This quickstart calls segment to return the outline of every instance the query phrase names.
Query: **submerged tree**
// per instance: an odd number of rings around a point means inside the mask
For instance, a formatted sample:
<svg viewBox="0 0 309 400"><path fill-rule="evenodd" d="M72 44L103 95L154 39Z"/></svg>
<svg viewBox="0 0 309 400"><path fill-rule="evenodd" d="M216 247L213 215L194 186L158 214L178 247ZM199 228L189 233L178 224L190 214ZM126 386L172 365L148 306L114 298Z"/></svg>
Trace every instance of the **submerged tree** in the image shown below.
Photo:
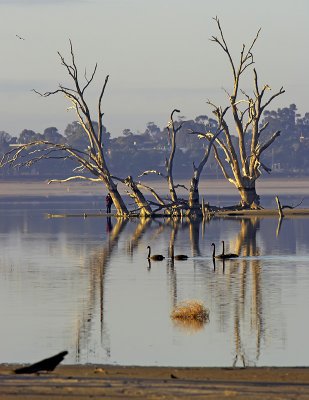
<svg viewBox="0 0 309 400"><path fill-rule="evenodd" d="M158 206L164 208L168 214L175 216L179 216L182 209L186 209L189 216L198 216L202 215L201 206L199 200L199 184L202 171L208 160L214 142L222 131L221 122L228 108L222 111L222 116L219 124L216 124L217 128L215 134L211 134L211 139L208 135L208 133L203 134L189 130L191 134L198 134L201 139L205 137L210 140L206 147L202 158L197 166L193 162L193 174L190 182L189 199L185 200L178 197L176 189L181 187L187 190L186 186L179 184L175 184L173 174L175 153L176 151L176 138L178 133L182 129L184 122L180 121L177 125L174 120L174 114L181 111L177 109L174 109L171 114L167 127L168 138L170 143L170 153L165 162L166 175L157 170L148 170L143 172L140 176L151 174L155 174L163 177L166 181L168 186L170 203L166 203L156 197L159 202Z"/></svg>
<svg viewBox="0 0 309 400"><path fill-rule="evenodd" d="M107 135L102 120L104 114L101 107L102 99L105 91L109 76L107 75L101 89L98 100L97 109L97 123L92 121L91 114L88 104L85 98L86 91L93 82L97 69L97 63L90 76L84 75L84 83L81 83L71 41L70 42L71 63L66 62L62 55L58 52L62 64L65 68L74 86L70 88L60 84L57 90L43 93L33 90L42 97L47 97L61 93L71 104L71 108L75 110L87 144L87 148L78 148L66 143L58 143L51 141L36 139L12 149L2 159L1 166L8 165L19 166L30 166L44 159L69 159L75 161L78 165L73 171L75 174L65 179L53 179L48 182L66 182L79 179L88 180L95 182L100 182L104 184L111 195L118 215L125 215L129 212L122 198L112 177L105 159L104 148L104 142L109 138L103 137ZM85 172L90 172L91 176L84 175Z"/></svg>
<svg viewBox="0 0 309 400"><path fill-rule="evenodd" d="M169 157L165 159L165 164L166 174L163 173L157 170L148 170L143 172L140 176L141 177L145 175L154 174L158 175L165 179L168 185L169 195L169 202L167 203L158 198L158 195L152 190L152 192L159 201L157 205L161 208L165 208L166 212L170 214L176 215L180 215L180 210L183 206L184 202L178 198L176 190L178 187L182 187L186 189L184 185L174 183L173 172L174 160L176 148L176 136L183 126L182 121L176 128L175 122L173 117L174 113L178 113L181 111L175 108L170 115L170 119L167 126L168 138L170 145L170 150Z"/></svg>
<svg viewBox="0 0 309 400"><path fill-rule="evenodd" d="M201 175L204 168L209 158L211 151L212 147L220 134L223 130L221 126L224 116L229 108L225 108L225 110L220 110L220 116L218 125L217 125L215 133L208 132L206 133L199 133L192 131L189 133L193 134L197 133L200 139L205 137L209 142L200 161L197 166L193 163L193 174L190 183L189 200L189 204L190 212L195 214L200 213L199 188L199 184Z"/></svg>
<svg viewBox="0 0 309 400"><path fill-rule="evenodd" d="M230 182L235 185L239 192L241 199L241 205L244 207L252 207L259 206L259 197L256 191L256 181L261 174L263 168L268 174L272 170L264 164L261 160L262 153L273 143L280 134L279 130L272 133L271 136L262 141L262 135L269 123L260 124L260 122L263 112L274 99L285 92L282 87L271 96L264 100L265 94L270 88L267 84L260 88L257 71L253 67L253 87L252 94L249 94L240 88L241 79L243 78L248 68L254 64L254 60L252 51L260 33L260 29L251 44L247 49L243 44L238 65L233 59L226 41L218 18L216 16L215 20L219 31L219 37L213 36L211 40L220 46L227 57L232 71L233 83L233 88L230 94L227 92L229 100L229 108L232 114L233 125L238 139L236 144L233 140L232 131L221 108L209 101L208 102L213 108L213 112L223 129L223 138L216 138L213 146L215 157L226 179ZM213 134L208 136L208 140L215 136Z"/></svg>
<svg viewBox="0 0 309 400"><path fill-rule="evenodd" d="M152 216L161 209L171 215L180 215L182 209L186 209L193 214L200 214L199 193L199 183L202 171L209 158L211 149L226 179L237 187L241 197L241 206L246 207L259 207L259 199L255 184L263 169L268 173L272 170L264 164L261 159L263 153L276 139L280 134L280 130L276 130L262 142L262 136L268 134L268 121L262 120L262 115L271 102L284 92L283 88L265 100L266 94L270 88L267 84L260 88L256 71L253 67L253 87L252 94L247 93L241 89L240 84L247 71L254 63L252 50L259 36L259 30L249 48L243 45L238 64L234 61L228 47L218 18L215 18L219 32L219 37L212 36L212 41L219 45L227 57L232 71L233 87L231 94L227 92L229 100L229 106L225 108L220 107L209 101L217 120L211 120L212 126L205 132L191 132L205 138L209 144L204 147L200 162L193 165L193 174L190 182L189 201L183 200L177 194L178 185L174 183L173 172L176 149L176 138L184 123L181 118L175 123L173 114L181 112L176 109L172 111L167 129L170 146L170 152L165 161L165 173L154 169L145 171L142 175L157 174L166 180L169 194L168 198L161 198L154 189L140 182L135 182L131 175L126 178L112 176L106 160L106 146L109 140L109 135L102 123L103 115L101 104L109 77L107 75L98 97L96 123L92 120L90 111L85 96L87 90L93 82L97 69L97 63L90 76L84 75L84 79L80 79L71 41L70 46L71 59L68 63L58 51L61 62L73 83L72 88L60 84L57 90L43 93L33 90L41 96L48 97L60 93L69 101L78 118L66 133L66 141L59 140L57 133L51 127L47 141L45 136L26 133L32 137L28 143L23 143L7 152L2 159L0 166L8 165L17 166L30 166L42 160L52 159L57 160L73 160L78 166L73 170L74 174L64 179L52 179L48 182L65 182L80 179L103 183L111 195L119 216L127 215L129 212L117 188L116 181L126 185L138 208L133 212L142 216ZM146 134L150 137L161 136L159 128L152 122L147 125ZM141 190L147 190L155 197L156 203L147 199ZM133 142L133 134L127 129L123 134ZM233 130L228 122L228 110L232 113ZM199 116L198 121L202 122L206 129L205 120L211 121L205 116Z"/></svg>

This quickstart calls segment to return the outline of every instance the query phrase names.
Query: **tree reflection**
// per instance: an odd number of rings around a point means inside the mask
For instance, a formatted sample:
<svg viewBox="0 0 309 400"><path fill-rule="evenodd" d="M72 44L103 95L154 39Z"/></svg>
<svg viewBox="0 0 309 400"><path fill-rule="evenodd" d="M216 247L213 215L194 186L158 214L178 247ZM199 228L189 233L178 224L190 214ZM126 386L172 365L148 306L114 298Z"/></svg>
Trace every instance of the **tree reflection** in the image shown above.
<svg viewBox="0 0 309 400"><path fill-rule="evenodd" d="M250 218L242 218L240 221L240 228L239 233L236 239L235 249L237 254L242 254L242 256L257 256L261 253L257 245L257 233L260 228L260 218L256 217L252 217Z"/></svg>
<svg viewBox="0 0 309 400"><path fill-rule="evenodd" d="M140 218L139 217L137 226L132 236L127 242L127 251L128 255L133 256L134 252L142 238L145 232L151 223L151 219L149 218Z"/></svg>
<svg viewBox="0 0 309 400"><path fill-rule="evenodd" d="M174 219L170 219L169 221L171 228L170 238L169 243L169 252L168 265L169 267L167 271L168 271L169 283L171 289L170 292L172 308L176 307L178 297L177 286L177 274L174 263L174 259L170 258L174 248L177 235L179 227L179 221Z"/></svg>
<svg viewBox="0 0 309 400"><path fill-rule="evenodd" d="M93 323L93 319L96 309L96 304L99 303L100 311L100 317L101 339L102 346L106 346L105 349L108 357L110 353L108 335L104 325L104 282L107 269L111 259L112 254L118 243L124 229L128 222L128 219L117 218L115 223L103 248L98 249L91 255L87 264L90 272L89 293L88 301L84 308L83 314L78 322L76 342L76 361L78 362L80 358L81 350L87 348L86 343L88 342L90 329ZM111 222L107 220L107 225L110 226Z"/></svg>
<svg viewBox="0 0 309 400"><path fill-rule="evenodd" d="M189 236L192 249L192 255L195 256L199 256L201 255L200 246L200 227L201 223L199 220L193 219L189 221Z"/></svg>
<svg viewBox="0 0 309 400"><path fill-rule="evenodd" d="M255 337L256 349L255 360L259 360L261 341L263 334L262 324L263 319L262 308L261 271L260 260L247 258L260 255L260 250L257 245L257 233L260 227L260 219L256 217L251 218L244 218L240 220L240 229L236 239L236 252L243 255L231 268L232 274L237 274L239 285L239 295L234 297L234 326L235 356L233 366L236 366L237 361L241 360L244 367L252 362L247 355L245 347L242 338L243 331L247 331L248 325L252 333ZM251 302L246 299L251 292ZM248 290L250 284L252 290Z"/></svg>
<svg viewBox="0 0 309 400"><path fill-rule="evenodd" d="M186 219L182 221L169 218L162 221L154 221L148 218L130 222L130 228L135 228L129 233L125 230L128 220L117 219L115 225L111 229L106 243L89 257L88 266L90 270L89 299L80 321L77 333L77 361L79 358L80 350L86 346L96 305L100 304L101 341L108 356L109 346L108 332L104 323L104 281L111 258L121 236L125 233L125 254L131 258L138 254L137 249L141 246L146 249L147 245L156 241L163 235L165 241L168 240L166 260L159 264L167 267L166 271L171 310L175 307L179 301L182 301L184 281L179 280L177 273L178 263L170 257L172 247L176 247L180 237L187 235L191 253L189 261L185 264L190 274L196 274L199 280L199 285L204 287L204 292L208 293L214 305L212 312L215 316L212 321L219 321L220 327L223 332L229 332L228 326L233 324L234 344L232 365L236 366L240 362L243 367L254 364L259 360L261 349L261 343L265 336L265 326L263 309L262 274L261 261L259 257L261 253L257 239L257 234L260 228L260 219L256 217L233 220L235 224L239 224L239 228L229 240L224 237L228 245L240 255L238 259L220 260L213 260L210 250L206 253L201 251L202 246L208 249L214 237L211 221L204 222ZM151 262L146 259L146 250L144 264L151 271ZM189 331L198 331L193 326L188 326Z"/></svg>

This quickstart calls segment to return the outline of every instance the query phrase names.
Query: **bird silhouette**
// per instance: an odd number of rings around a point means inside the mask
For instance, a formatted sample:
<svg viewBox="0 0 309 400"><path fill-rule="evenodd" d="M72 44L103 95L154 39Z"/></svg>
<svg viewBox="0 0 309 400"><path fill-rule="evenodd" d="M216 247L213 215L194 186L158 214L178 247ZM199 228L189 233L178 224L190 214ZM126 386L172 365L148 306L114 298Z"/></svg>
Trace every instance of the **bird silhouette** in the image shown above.
<svg viewBox="0 0 309 400"><path fill-rule="evenodd" d="M53 371L60 362L63 361L64 357L68 354L68 351L63 351L49 358L44 359L36 363L32 364L28 366L19 368L14 371L17 374L28 374L40 372L45 371Z"/></svg>
<svg viewBox="0 0 309 400"><path fill-rule="evenodd" d="M229 253L225 254L225 244L223 240L222 241L222 258L226 259L231 258L235 258L239 257L239 255L234 253Z"/></svg>
<svg viewBox="0 0 309 400"><path fill-rule="evenodd" d="M148 256L147 258L148 260L161 261L166 258L164 256L159 254L153 255L151 257L151 248L148 244L147 248L148 250Z"/></svg>
<svg viewBox="0 0 309 400"><path fill-rule="evenodd" d="M175 255L174 254L174 246L171 246L171 259L174 260L174 259L177 260L187 260L188 258L188 256L183 254Z"/></svg>
<svg viewBox="0 0 309 400"><path fill-rule="evenodd" d="M221 259L225 258L223 256L223 254L215 255L215 243L212 243L211 246L213 246L213 250L212 257L214 259Z"/></svg>
<svg viewBox="0 0 309 400"><path fill-rule="evenodd" d="M24 40L26 39L16 34L16 37L20 39L20 40Z"/></svg>

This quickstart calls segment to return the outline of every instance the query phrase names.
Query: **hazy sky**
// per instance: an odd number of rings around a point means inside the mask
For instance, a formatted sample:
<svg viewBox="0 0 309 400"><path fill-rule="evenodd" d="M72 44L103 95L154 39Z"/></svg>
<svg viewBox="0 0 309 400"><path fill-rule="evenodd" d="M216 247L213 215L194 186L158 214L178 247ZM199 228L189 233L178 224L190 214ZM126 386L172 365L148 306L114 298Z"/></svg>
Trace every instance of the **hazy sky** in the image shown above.
<svg viewBox="0 0 309 400"><path fill-rule="evenodd" d="M60 96L44 99L32 92L33 88L43 92L56 89L59 82L69 84L65 70L61 65L56 51L60 51L69 61L69 37L72 41L76 55L76 60L82 76L86 67L88 72L98 61L98 72L96 82L89 92L89 100L95 109L100 87L108 73L110 78L103 103L105 115L104 123L114 136L119 136L124 128L143 131L147 122L154 121L163 128L172 109L179 108L185 117L193 118L201 114L212 115L205 101L211 98L215 103L224 105L226 100L222 87L230 90L232 84L229 66L221 50L209 38L218 33L212 17L218 16L234 55L238 57L243 42L250 43L260 26L262 30L255 48L255 60L261 84L268 83L274 91L283 86L287 92L273 103L271 109L296 104L301 115L309 110L309 54L308 50L309 28L309 0L260 0L256 2L248 0L83 0L0 0L1 23L0 28L1 63L0 86L0 129L17 136L25 128L40 132L46 127L56 126L62 133L68 123L76 119L74 112L66 110L68 103ZM21 35L25 40L18 39L16 35Z"/></svg>

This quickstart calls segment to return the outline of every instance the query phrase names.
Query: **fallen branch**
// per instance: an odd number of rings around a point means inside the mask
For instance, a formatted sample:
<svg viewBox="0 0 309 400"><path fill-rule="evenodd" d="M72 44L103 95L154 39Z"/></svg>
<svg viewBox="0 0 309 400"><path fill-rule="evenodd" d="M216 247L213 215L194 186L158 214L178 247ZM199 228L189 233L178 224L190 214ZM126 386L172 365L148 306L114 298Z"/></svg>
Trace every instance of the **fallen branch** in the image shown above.
<svg viewBox="0 0 309 400"><path fill-rule="evenodd" d="M277 203L279 215L280 219L284 217L284 215L282 210L282 206L278 196L275 197Z"/></svg>
<svg viewBox="0 0 309 400"><path fill-rule="evenodd" d="M138 175L139 178L145 176L143 175L155 174L160 176L164 178L164 179L168 179L166 178L168 177L159 171L155 170L148 170L144 171L141 175Z"/></svg>
<svg viewBox="0 0 309 400"><path fill-rule="evenodd" d="M282 205L282 209L286 208L291 209L298 208L296 207L300 206L305 198L301 198L303 199L298 204L294 206L286 205Z"/></svg>

